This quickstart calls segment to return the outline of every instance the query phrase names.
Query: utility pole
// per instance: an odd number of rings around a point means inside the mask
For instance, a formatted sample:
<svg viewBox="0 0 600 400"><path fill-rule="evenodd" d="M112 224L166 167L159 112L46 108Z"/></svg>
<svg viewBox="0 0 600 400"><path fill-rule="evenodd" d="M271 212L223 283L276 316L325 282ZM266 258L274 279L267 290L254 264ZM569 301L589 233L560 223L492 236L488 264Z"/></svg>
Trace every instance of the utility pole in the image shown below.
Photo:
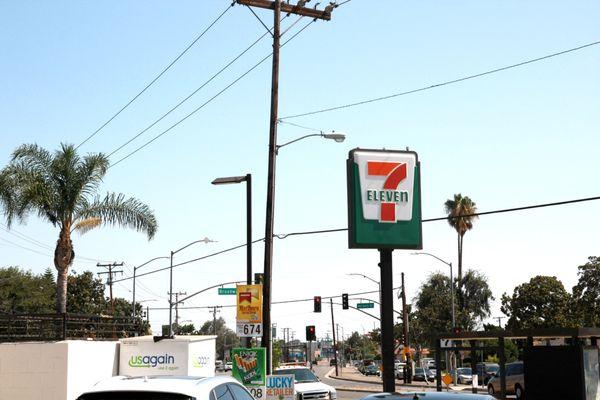
<svg viewBox="0 0 600 400"><path fill-rule="evenodd" d="M501 328L502 328L501 324L501 320L505 318L506 317L498 316L500 317L495 317L493 318L498 320L498 327Z"/></svg>
<svg viewBox="0 0 600 400"><path fill-rule="evenodd" d="M109 285L109 290L111 310L111 315L115 316L114 315L114 311L113 286L113 275L118 273L122 275L123 271L121 270L112 270L116 267L121 267L125 264L123 262L119 263L113 262L114 263L105 264L97 263L97 267L107 268L107 271L96 273L99 275L108 274L107 284Z"/></svg>
<svg viewBox="0 0 600 400"><path fill-rule="evenodd" d="M185 296L188 294L185 292L177 292L172 294L175 296L176 301L175 302L175 327L176 325L178 332L179 330L179 319L178 308L180 304L179 299L179 296ZM181 304L185 304L182 300ZM171 296L171 294L169 291L169 296Z"/></svg>
<svg viewBox="0 0 600 400"><path fill-rule="evenodd" d="M267 374L271 374L272 368L271 327L270 307L271 303L271 282L273 247L275 180L277 143L278 99L279 81L280 26L281 12L309 17L316 19L331 20L332 5L322 11L313 8L303 7L305 1L299 1L300 4L294 5L277 0L236 0L238 4L247 6L273 10L274 23L273 32L272 82L271 95L269 144L267 189L265 231L264 275L263 292L263 329L262 346L266 348Z"/></svg>
<svg viewBox="0 0 600 400"><path fill-rule="evenodd" d="M332 321L333 341L334 358L335 362L335 373L337 377L338 375L338 360L337 353L336 332L336 327L334 319L333 304L332 299L330 299L331 315Z"/></svg>
<svg viewBox="0 0 600 400"><path fill-rule="evenodd" d="M406 295L404 279L404 274L402 271L401 276L401 291L402 305L403 327L403 343L406 360L406 365L404 371L404 383L410 383L412 380L412 367L409 341L408 316L408 312L406 302Z"/></svg>
<svg viewBox="0 0 600 400"><path fill-rule="evenodd" d="M217 306L212 306L213 310L211 311L210 311L213 315L213 335L217 336L216 319L216 313L221 311L216 309L219 307Z"/></svg>

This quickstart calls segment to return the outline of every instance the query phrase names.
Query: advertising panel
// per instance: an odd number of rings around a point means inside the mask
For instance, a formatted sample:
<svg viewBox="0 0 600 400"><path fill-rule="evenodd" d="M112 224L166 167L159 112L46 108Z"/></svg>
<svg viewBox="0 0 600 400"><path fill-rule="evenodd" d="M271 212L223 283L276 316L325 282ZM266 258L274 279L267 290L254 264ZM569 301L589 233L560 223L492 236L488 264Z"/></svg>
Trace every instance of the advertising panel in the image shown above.
<svg viewBox="0 0 600 400"><path fill-rule="evenodd" d="M237 285L236 291L237 305L237 335L241 337L256 337L262 335L262 284L255 284L253 285Z"/></svg>
<svg viewBox="0 0 600 400"><path fill-rule="evenodd" d="M420 165L417 154L411 151L375 150L354 149L350 151L347 163L349 248L406 249L422 249L421 210L420 175Z"/></svg>
<svg viewBox="0 0 600 400"><path fill-rule="evenodd" d="M288 375L270 375L267 377L266 390L266 400L295 400L295 395L294 382L295 376L292 374Z"/></svg>
<svg viewBox="0 0 600 400"><path fill-rule="evenodd" d="M266 393L266 352L265 348L236 348L232 350L232 376L245 386L256 400L261 400L265 399Z"/></svg>

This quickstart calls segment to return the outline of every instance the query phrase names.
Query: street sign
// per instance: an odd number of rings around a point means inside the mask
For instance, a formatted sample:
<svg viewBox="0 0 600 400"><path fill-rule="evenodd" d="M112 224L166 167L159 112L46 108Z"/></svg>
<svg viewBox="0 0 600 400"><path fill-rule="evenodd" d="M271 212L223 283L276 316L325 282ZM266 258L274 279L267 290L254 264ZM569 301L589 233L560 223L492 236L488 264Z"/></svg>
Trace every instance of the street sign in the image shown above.
<svg viewBox="0 0 600 400"><path fill-rule="evenodd" d="M357 306L358 309L365 309L374 308L374 303L358 303Z"/></svg>
<svg viewBox="0 0 600 400"><path fill-rule="evenodd" d="M236 326L236 330L237 336L242 337L258 337L262 336L262 323L237 322Z"/></svg>
<svg viewBox="0 0 600 400"><path fill-rule="evenodd" d="M442 381L448 386L452 383L453 379L451 375L447 374L444 374L442 377Z"/></svg>
<svg viewBox="0 0 600 400"><path fill-rule="evenodd" d="M288 375L271 375L267 376L266 393L266 400L295 400L295 393L294 384L295 376L292 374Z"/></svg>
<svg viewBox="0 0 600 400"><path fill-rule="evenodd" d="M233 362L232 363L232 376L245 386L256 400L264 400L266 395L266 348L234 348L232 351Z"/></svg>
<svg viewBox="0 0 600 400"><path fill-rule="evenodd" d="M236 295L237 291L236 292L236 288L218 288L218 294L221 295Z"/></svg>
<svg viewBox="0 0 600 400"><path fill-rule="evenodd" d="M349 207L348 238L349 248L406 249L422 249L420 170L417 153L409 151L371 150L355 149L350 151L347 164L348 206Z"/></svg>

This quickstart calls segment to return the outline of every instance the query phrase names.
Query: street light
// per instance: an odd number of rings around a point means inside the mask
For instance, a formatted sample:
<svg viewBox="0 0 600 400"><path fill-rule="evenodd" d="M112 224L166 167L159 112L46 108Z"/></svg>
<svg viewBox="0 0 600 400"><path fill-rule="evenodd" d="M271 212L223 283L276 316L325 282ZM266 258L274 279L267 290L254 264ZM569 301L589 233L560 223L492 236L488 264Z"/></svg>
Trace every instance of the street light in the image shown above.
<svg viewBox="0 0 600 400"><path fill-rule="evenodd" d="M333 131L330 133L325 133L321 131L320 133L310 134L303 136L285 143L280 145L275 145L276 151L276 155L280 148L299 141L309 137L321 137L327 139L333 140L338 143L344 142L346 136L344 134Z"/></svg>
<svg viewBox="0 0 600 400"><path fill-rule="evenodd" d="M360 276L369 280L377 284L379 288L379 293L380 301L381 303L381 286L380 282L370 277L363 274L357 273L350 273L346 275L353 276Z"/></svg>
<svg viewBox="0 0 600 400"><path fill-rule="evenodd" d="M210 243L217 242L206 237L205 238L191 242L177 250L170 252L170 279L169 302L169 336L172 337L174 336L172 321L172 315L173 303L172 299L173 293L173 256L179 252L185 249L194 244L203 242L204 243Z"/></svg>
<svg viewBox="0 0 600 400"><path fill-rule="evenodd" d="M414 252L416 253L411 253L411 255L426 255L430 256L447 265L450 269L451 296L452 318L452 325L453 329L456 326L455 321L455 314L454 293L453 270L451 262L447 262L433 254L425 252Z"/></svg>
<svg viewBox="0 0 600 400"><path fill-rule="evenodd" d="M271 337L271 320L270 316L271 294L271 283L272 261L273 256L274 216L276 165L276 156L280 148L309 137L320 136L326 139L332 139L338 143L345 140L345 135L338 133L323 134L323 133L306 135L281 145L277 145L277 121L276 116L277 104L272 102L271 128L269 144L268 170L267 179L267 191L265 221L264 271L263 294L263 324L268 329L263 329L262 346L266 348L267 374L271 374L272 360ZM279 23L278 16L275 20Z"/></svg>
<svg viewBox="0 0 600 400"><path fill-rule="evenodd" d="M136 273L138 269L148 264L153 261L160 259L167 259L170 257L164 256L162 257L156 257L138 266L134 266L133 271L133 281L132 302L132 317L135 317L135 309L136 301L135 297L136 291Z"/></svg>

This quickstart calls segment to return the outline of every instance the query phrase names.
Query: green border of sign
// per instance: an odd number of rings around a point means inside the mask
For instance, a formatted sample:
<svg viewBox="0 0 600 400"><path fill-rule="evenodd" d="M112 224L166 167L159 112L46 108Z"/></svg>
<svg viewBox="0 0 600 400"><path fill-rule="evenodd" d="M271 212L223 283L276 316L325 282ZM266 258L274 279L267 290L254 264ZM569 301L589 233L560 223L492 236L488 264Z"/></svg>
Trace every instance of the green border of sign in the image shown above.
<svg viewBox="0 0 600 400"><path fill-rule="evenodd" d="M348 206L348 248L403 249L422 249L422 231L420 163L416 152L410 151L366 149L357 148L350 151L347 160L347 184ZM398 221L394 223L383 223L373 220L365 220L363 215L358 167L354 162L354 154L357 151L391 153L407 153L414 154L416 161L413 189L413 209L411 221Z"/></svg>
<svg viewBox="0 0 600 400"><path fill-rule="evenodd" d="M231 353L232 363L232 376L245 386L266 386L266 349L261 347L262 348L234 348ZM253 370L245 372L239 369L236 360L235 355L241 356L248 352L253 353L257 360L257 365Z"/></svg>

